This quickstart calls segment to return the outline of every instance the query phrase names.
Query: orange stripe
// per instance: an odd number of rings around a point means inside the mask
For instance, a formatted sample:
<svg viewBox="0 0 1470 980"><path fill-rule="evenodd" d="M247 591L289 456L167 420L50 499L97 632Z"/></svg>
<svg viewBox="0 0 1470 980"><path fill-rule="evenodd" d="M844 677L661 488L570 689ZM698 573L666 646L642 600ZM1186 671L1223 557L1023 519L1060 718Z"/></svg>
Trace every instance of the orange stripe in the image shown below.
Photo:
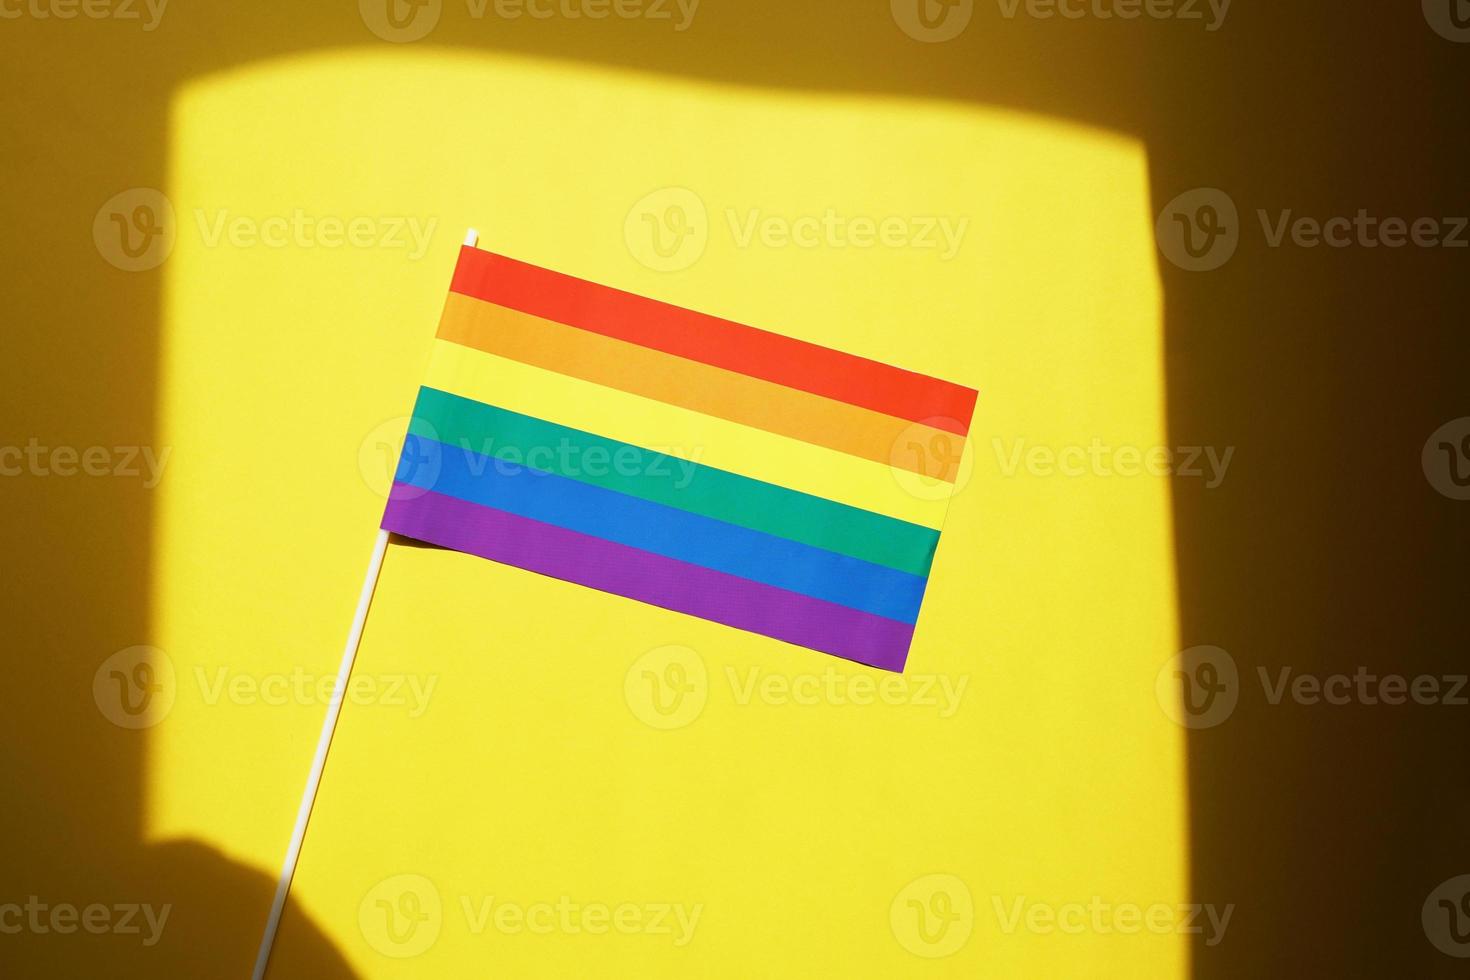
<svg viewBox="0 0 1470 980"><path fill-rule="evenodd" d="M963 436L733 371L659 351L450 292L437 334L441 339L593 383L951 482L957 469ZM953 451L914 453L913 445Z"/></svg>
<svg viewBox="0 0 1470 980"><path fill-rule="evenodd" d="M644 297L467 246L462 248L451 285L451 291L593 332L912 421L926 422L963 436L967 433L977 394L975 390L882 363Z"/></svg>

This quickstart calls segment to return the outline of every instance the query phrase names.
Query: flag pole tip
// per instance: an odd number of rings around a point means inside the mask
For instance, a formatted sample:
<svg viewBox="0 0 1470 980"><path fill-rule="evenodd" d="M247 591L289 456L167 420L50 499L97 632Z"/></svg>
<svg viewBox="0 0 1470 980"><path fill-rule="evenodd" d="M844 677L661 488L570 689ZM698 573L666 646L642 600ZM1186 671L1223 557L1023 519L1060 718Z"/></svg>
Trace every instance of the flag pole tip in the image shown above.
<svg viewBox="0 0 1470 980"><path fill-rule="evenodd" d="M478 231L473 228L469 228L466 234L464 242L464 247L476 247L478 242Z"/></svg>

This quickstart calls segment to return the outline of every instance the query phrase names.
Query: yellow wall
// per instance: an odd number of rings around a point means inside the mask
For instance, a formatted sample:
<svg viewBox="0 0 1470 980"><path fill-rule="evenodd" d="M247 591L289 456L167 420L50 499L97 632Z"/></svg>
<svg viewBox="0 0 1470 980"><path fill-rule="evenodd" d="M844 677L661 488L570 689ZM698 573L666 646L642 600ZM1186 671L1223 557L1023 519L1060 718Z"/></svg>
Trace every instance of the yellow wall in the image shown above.
<svg viewBox="0 0 1470 980"><path fill-rule="evenodd" d="M1165 444L1160 312L1143 148L1126 139L1037 117L909 99L779 93L519 57L370 50L286 59L209 76L180 90L171 110L167 188L179 231L164 276L159 432L173 454L158 493L151 639L173 666L178 690L168 718L150 731L144 832L149 840L196 839L273 874L283 850L323 709L314 696L251 704L257 686L332 675L381 506L387 456L402 426L465 225L479 227L483 246L583 276L979 387L970 480L952 504L906 683L868 705L847 703L883 675L831 658L462 556L400 546L390 549L357 670L386 688L346 706L271 975L310 975L323 938L363 976L460 976L492 970L515 976L1184 976L1187 937L1170 930L1007 928L1016 909L1187 903L1183 734L1154 703L1154 672L1177 648L1168 491L1164 477L1062 476L1010 465L1017 448ZM958 248L743 246L730 217L824 215L965 221ZM405 218L433 231L426 248L331 247L309 233L283 248L213 238L222 211L249 226L300 210L310 218ZM563 899L578 905L699 907L692 938L638 931L600 935L497 926L493 908ZM644 216L686 216L703 251L653 251ZM672 717L648 700L672 662L692 684ZM426 910L418 931L390 932L379 903Z"/></svg>

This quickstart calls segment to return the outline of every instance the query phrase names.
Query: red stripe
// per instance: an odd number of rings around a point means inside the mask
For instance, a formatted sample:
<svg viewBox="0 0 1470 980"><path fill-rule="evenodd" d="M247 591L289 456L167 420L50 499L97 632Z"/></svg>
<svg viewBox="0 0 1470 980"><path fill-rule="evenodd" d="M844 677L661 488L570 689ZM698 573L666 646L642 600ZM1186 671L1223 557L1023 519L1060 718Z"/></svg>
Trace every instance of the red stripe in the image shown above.
<svg viewBox="0 0 1470 980"><path fill-rule="evenodd" d="M963 435L967 433L977 395L973 389L562 274L476 248L463 247L451 286L452 291L575 327L905 419L922 422Z"/></svg>

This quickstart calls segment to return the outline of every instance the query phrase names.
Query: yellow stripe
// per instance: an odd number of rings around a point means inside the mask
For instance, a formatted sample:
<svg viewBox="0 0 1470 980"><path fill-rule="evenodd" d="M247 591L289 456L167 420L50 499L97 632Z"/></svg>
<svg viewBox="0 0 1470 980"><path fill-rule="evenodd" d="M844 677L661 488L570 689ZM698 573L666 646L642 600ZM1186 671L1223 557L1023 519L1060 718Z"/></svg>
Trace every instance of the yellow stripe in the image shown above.
<svg viewBox="0 0 1470 980"><path fill-rule="evenodd" d="M932 528L941 527L948 499L923 499L902 488L890 466L737 423L691 411L442 340L435 340L425 385L527 415L596 434Z"/></svg>

